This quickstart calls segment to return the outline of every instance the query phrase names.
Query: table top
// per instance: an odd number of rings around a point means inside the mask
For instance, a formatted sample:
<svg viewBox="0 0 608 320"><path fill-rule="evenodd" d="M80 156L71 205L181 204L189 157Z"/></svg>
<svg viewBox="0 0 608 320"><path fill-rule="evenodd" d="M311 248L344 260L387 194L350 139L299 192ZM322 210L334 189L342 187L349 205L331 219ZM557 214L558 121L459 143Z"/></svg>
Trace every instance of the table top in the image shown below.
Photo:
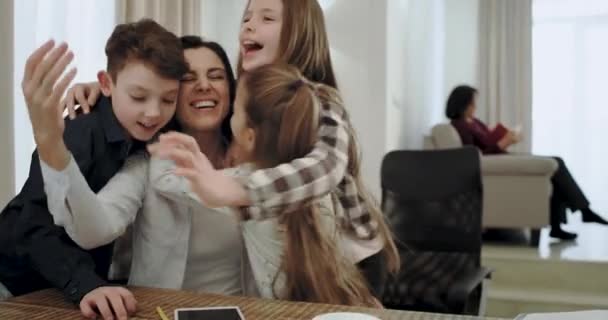
<svg viewBox="0 0 608 320"><path fill-rule="evenodd" d="M173 319L173 311L178 308L225 306L238 306L247 320L310 320L315 316L325 313L334 312L359 312L369 314L384 320L452 320L493 319L451 315L415 312L342 306L273 300L267 300L247 297L225 296L210 294L201 294L190 292L164 289L142 288L129 288L134 294L138 302L138 313L130 319L161 319L156 312L156 307L160 306L167 314L168 318ZM50 289L12 298L0 304L0 319L4 320L15 319L26 319L30 320L45 319L83 319L78 309L64 300L59 291Z"/></svg>

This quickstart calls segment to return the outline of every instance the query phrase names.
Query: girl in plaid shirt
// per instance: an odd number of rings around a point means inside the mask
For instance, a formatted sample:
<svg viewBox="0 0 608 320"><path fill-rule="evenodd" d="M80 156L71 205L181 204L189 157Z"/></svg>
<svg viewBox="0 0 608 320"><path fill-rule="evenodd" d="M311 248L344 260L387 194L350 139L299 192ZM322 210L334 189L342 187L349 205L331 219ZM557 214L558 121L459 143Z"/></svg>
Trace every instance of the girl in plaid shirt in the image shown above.
<svg viewBox="0 0 608 320"><path fill-rule="evenodd" d="M255 171L245 179L238 180L215 170L198 150L188 149L188 137L177 135L163 136L155 151L176 161L180 168L175 172L191 180L193 189L206 205L242 207L242 218L262 220L297 212L308 202L332 194L340 231L344 234L345 242L344 250L349 259L357 264L375 295L380 299L387 271L396 272L399 267L399 257L389 229L379 208L365 189L360 178L360 159L353 129L344 106L340 103L327 103L321 107L316 142L312 151L302 157L280 165ZM295 66L307 79L338 89L332 66L322 10L316 0L250 0L243 16L240 37L239 74L247 73L267 64L282 62ZM238 147L232 150L237 159L239 152Z"/></svg>
<svg viewBox="0 0 608 320"><path fill-rule="evenodd" d="M262 297L314 302L366 306L377 306L377 302L368 288L362 275L344 253L342 232L337 226L338 221L334 213L331 195L326 195L318 200L300 206L295 211L264 220L248 220L240 223L249 263L259 293ZM244 151L242 160L250 164L237 167L241 175L249 175L254 168L271 168L304 156L313 150L319 125L319 113L322 101L326 104L340 102L338 93L330 87L315 84L303 78L296 68L288 65L270 65L258 68L245 74L239 81L238 92L231 124L235 143Z"/></svg>

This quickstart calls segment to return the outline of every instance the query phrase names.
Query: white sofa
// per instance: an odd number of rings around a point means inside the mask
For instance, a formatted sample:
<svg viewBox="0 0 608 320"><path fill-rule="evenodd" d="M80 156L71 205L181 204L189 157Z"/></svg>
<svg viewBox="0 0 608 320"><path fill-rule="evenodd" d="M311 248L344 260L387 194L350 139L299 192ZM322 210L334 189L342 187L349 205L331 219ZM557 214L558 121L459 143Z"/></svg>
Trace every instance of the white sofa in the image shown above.
<svg viewBox="0 0 608 320"><path fill-rule="evenodd" d="M538 242L538 231L549 224L550 197L552 192L552 185L550 180L557 168L557 163L553 158L518 154L506 154L502 155L484 155L481 160L482 181L484 190L483 219L483 227L488 228L530 228L533 232L533 242ZM430 149L457 148L462 146L462 142L455 128L449 123L434 125L430 136L425 137L425 148Z"/></svg>

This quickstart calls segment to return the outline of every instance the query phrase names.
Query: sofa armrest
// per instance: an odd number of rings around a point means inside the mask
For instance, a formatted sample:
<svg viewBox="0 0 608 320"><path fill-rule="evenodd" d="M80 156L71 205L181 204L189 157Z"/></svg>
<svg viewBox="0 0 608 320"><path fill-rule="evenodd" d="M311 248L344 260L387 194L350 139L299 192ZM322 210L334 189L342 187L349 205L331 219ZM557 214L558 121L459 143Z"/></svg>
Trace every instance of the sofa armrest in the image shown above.
<svg viewBox="0 0 608 320"><path fill-rule="evenodd" d="M499 175L522 175L545 176L552 176L557 169L558 165L554 159L546 157L527 155L488 155L482 156L481 163L481 168L482 174Z"/></svg>

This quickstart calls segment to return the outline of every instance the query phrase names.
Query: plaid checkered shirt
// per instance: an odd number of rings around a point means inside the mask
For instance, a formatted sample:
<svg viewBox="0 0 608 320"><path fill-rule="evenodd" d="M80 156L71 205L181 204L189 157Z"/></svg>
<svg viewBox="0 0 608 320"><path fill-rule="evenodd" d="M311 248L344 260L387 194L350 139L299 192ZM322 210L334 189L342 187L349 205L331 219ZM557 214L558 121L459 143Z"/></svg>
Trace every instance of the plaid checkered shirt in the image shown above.
<svg viewBox="0 0 608 320"><path fill-rule="evenodd" d="M282 213L294 211L306 203L332 192L337 195L339 202L334 204L341 226L346 232L359 239L366 240L374 239L377 234L378 223L372 220L368 205L359 194L355 180L347 171L349 143L355 143L347 130L351 125L347 112L341 104L324 104L320 114L319 138L314 147L313 151L303 158L297 159L273 168L259 170L255 171L243 181L253 205L242 209L243 219L265 219L277 216Z"/></svg>

